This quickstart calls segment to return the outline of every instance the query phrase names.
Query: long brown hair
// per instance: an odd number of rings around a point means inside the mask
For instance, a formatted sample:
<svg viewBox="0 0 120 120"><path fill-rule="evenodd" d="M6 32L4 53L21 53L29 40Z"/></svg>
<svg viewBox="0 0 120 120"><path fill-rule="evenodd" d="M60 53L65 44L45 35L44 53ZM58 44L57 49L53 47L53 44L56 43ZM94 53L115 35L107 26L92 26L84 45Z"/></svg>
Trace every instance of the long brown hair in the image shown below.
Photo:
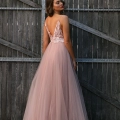
<svg viewBox="0 0 120 120"><path fill-rule="evenodd" d="M46 0L46 11L48 16L52 17L54 13L53 6L53 1L55 0ZM61 0L61 1L63 4L64 6L65 4L65 2ZM64 11L61 11L61 15L63 12Z"/></svg>

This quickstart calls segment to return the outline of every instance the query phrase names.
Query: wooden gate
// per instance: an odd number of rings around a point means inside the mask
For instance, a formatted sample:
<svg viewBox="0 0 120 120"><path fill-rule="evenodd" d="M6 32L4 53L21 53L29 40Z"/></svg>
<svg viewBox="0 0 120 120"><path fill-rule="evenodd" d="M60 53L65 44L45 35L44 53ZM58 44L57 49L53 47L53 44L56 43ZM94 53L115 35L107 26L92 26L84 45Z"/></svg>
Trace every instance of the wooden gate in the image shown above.
<svg viewBox="0 0 120 120"><path fill-rule="evenodd" d="M119 78L120 70L120 56L119 52L120 48L120 24L119 20L120 16L120 4L119 0L65 0L66 4L66 8L65 13L69 16L70 20L70 29L73 46L74 50L77 60L78 64L78 68L77 72L81 85L83 89L83 93L88 114L90 120L120 120L120 76ZM45 0L1 0L0 3L0 120L22 120L23 115L26 103L26 100L32 79L34 75L40 61L41 55L41 50L42 28L45 17Z"/></svg>
<svg viewBox="0 0 120 120"><path fill-rule="evenodd" d="M87 110L89 117L90 120L120 120L120 52L119 54L120 46L120 1L118 0L65 0L66 4L66 9L65 13L69 16L71 25L71 36L74 49L77 58L78 64L78 71L77 71L81 85L83 89L83 92Z"/></svg>
<svg viewBox="0 0 120 120"><path fill-rule="evenodd" d="M40 61L41 53L42 28L45 17L45 1L43 0L0 0L0 120L22 120L25 107L26 103L26 100L30 86L33 77Z"/></svg>

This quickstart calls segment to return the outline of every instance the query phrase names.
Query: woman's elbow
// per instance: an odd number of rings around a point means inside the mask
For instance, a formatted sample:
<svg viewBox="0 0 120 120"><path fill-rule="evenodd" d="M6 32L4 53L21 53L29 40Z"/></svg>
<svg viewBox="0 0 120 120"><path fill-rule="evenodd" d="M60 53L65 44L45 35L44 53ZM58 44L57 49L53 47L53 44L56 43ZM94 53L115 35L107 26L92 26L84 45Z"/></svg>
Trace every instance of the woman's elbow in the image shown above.
<svg viewBox="0 0 120 120"><path fill-rule="evenodd" d="M64 40L64 44L66 45L71 44L71 41L69 40Z"/></svg>

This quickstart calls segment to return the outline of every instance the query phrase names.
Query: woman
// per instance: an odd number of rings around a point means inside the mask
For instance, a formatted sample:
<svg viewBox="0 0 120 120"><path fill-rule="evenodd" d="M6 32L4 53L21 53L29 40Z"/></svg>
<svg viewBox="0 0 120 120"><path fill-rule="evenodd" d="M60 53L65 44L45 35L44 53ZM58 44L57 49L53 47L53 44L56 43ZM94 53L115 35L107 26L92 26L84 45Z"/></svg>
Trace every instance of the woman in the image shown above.
<svg viewBox="0 0 120 120"><path fill-rule="evenodd" d="M83 97L81 87L78 80L77 76L75 72L76 66L75 58L72 47L69 30L69 21L67 16L61 14L64 9L64 2L59 0L47 0L46 3L46 9L48 16L45 21L44 29L43 46L43 54L42 59L39 65L35 75L33 79L29 93L28 99L23 120L88 120L87 113L86 111Z"/></svg>

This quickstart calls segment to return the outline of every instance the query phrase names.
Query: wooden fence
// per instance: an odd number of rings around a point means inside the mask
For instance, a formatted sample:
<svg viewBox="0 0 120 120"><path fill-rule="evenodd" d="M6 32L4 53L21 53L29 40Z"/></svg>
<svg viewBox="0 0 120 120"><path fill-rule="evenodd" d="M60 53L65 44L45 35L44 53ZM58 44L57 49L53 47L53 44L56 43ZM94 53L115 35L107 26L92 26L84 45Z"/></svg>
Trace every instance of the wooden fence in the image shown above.
<svg viewBox="0 0 120 120"><path fill-rule="evenodd" d="M65 13L69 16L70 20L70 29L73 46L74 50L77 60L78 64L78 68L77 72L81 85L83 89L83 93L88 114L90 120L120 120L120 52L119 54L120 46L120 24L119 20L120 16L120 4L119 0L65 0L66 4L66 8ZM31 82L38 65L40 61L41 56L41 52L42 28L45 17L45 0L1 0L0 3L0 120L22 120L23 115L26 103L26 100Z"/></svg>
<svg viewBox="0 0 120 120"><path fill-rule="evenodd" d="M66 9L67 7L66 14L70 17L71 29L71 36L75 53L78 61L78 74L81 85L83 89L84 97L88 114L90 120L120 120L120 52L119 54L120 46L120 24L119 20L120 16L120 1L118 0L65 0L67 4Z"/></svg>
<svg viewBox="0 0 120 120"><path fill-rule="evenodd" d="M41 44L43 24L45 17L45 1L43 0L0 0L0 120L22 120L26 104L26 100L30 86L33 77L40 61L41 55Z"/></svg>

